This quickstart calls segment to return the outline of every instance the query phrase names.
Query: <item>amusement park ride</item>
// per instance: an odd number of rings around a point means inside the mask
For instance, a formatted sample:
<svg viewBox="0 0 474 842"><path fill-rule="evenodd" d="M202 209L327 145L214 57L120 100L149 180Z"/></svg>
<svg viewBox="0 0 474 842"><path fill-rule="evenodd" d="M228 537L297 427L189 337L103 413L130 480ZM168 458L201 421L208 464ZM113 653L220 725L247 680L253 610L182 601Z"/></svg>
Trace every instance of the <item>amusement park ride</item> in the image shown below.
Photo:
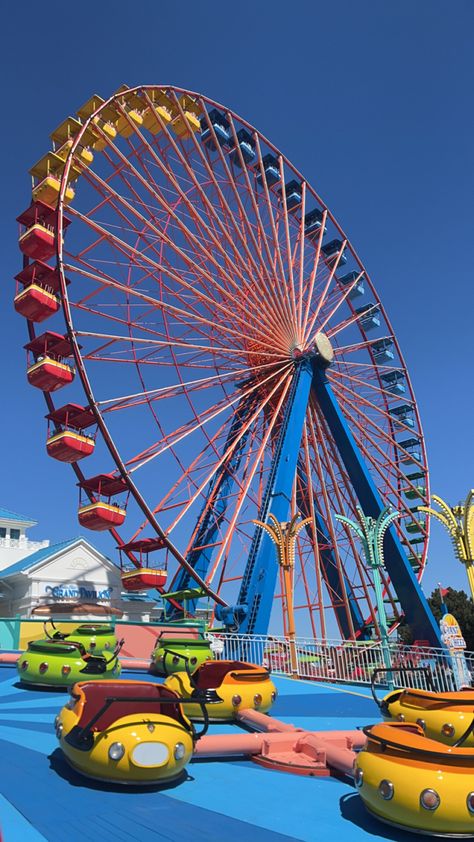
<svg viewBox="0 0 474 842"><path fill-rule="evenodd" d="M377 604L378 576L392 627L404 612L417 637L439 646L439 633L419 584L426 562L429 516L418 514L417 504L429 505L428 469L418 409L398 343L369 276L330 211L304 178L266 138L234 113L203 96L167 86L122 87L106 101L95 95L52 133L53 148L32 168L32 203L18 218L24 263L17 277L15 308L28 322L27 382L44 392L48 413L47 452L52 458L71 463L80 491L79 521L86 529L108 530L120 550L124 588L170 588L170 616L183 614L179 594L197 586L215 601L217 619L246 633L266 633L270 623L285 630L283 574L274 557L269 534L252 521L288 521L299 512L307 521L297 540L294 567L294 608L298 631L321 638L329 637L331 621L345 639L365 639L381 633ZM401 513L385 534L385 567L372 568L356 546L349 521L360 510L376 520L387 505ZM67 386L69 404L56 399L55 393ZM82 472L87 459L98 467Z"/></svg>

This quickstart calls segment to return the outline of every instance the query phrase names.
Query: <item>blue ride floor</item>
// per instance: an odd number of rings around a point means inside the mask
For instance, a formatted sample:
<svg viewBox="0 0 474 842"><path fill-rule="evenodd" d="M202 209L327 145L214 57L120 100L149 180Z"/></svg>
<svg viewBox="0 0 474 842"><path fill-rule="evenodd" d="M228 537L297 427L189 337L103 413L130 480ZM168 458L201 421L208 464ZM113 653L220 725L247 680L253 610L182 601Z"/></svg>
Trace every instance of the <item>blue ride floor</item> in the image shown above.
<svg viewBox="0 0 474 842"><path fill-rule="evenodd" d="M358 796L350 782L332 778L308 778L264 769L247 760L203 760L191 762L184 781L158 790L116 787L91 782L72 770L64 760L54 733L53 720L67 698L66 693L22 689L16 686L16 669L0 665L0 824L5 842L126 842L131 839L146 842L273 842L335 840L419 840L418 836L393 830L377 822L366 813ZM273 677L280 693L271 714L300 727L317 730L356 728L379 719L378 710L366 688L302 682ZM210 726L214 732L235 730L237 726ZM121 677L137 679L137 674L124 672Z"/></svg>

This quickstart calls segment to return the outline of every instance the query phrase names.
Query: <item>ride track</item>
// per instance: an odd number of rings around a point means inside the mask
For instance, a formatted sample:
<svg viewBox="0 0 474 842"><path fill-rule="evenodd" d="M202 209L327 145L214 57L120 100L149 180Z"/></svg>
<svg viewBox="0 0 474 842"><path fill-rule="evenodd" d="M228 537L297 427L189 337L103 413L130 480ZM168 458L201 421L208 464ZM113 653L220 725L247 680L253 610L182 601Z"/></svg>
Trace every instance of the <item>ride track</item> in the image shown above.
<svg viewBox="0 0 474 842"><path fill-rule="evenodd" d="M55 239L61 303L71 350L83 390L103 439L95 453L104 466L111 457L130 499L125 524L127 541L115 527L110 533L134 566L141 564L129 547L153 534L171 569L171 591L182 591L195 582L219 604L237 606L241 632L266 633L271 618L286 631L286 608L270 541L263 530L253 529L252 520L272 513L281 521L299 512L313 520L298 540L294 581L296 615L300 632L326 638L332 615L343 638L363 638L379 632L373 580L347 526L333 518L337 512L353 519L357 505L374 518L386 504L398 509L402 516L387 534L383 586L393 625L403 610L419 638L438 644L438 633L418 583L425 567L429 519L416 517L409 501L429 502L428 468L418 408L398 343L372 283L350 242L318 195L275 146L241 118L206 97L170 86L124 87L106 101L94 96L82 109L59 173ZM91 490L77 461L72 466L89 500L97 501L101 486ZM44 392L50 414L55 409L50 393ZM77 179L76 196L70 201L70 183ZM37 335L33 321L28 321L30 341Z"/></svg>

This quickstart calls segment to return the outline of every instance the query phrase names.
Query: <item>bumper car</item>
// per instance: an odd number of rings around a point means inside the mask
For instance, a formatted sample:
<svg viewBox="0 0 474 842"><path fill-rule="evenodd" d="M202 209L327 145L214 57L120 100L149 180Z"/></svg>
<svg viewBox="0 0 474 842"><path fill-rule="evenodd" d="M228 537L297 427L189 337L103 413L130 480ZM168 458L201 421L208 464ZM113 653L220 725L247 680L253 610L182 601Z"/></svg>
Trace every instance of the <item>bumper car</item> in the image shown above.
<svg viewBox="0 0 474 842"><path fill-rule="evenodd" d="M474 749L463 746L455 747L446 746L425 736L423 729L418 724L398 723L380 723L363 729L368 739L366 746L357 756L354 766L354 780L365 807L373 815L384 822L406 831L416 832L432 837L443 836L455 838L474 836L474 779L472 773L474 762Z"/></svg>
<svg viewBox="0 0 474 842"><path fill-rule="evenodd" d="M413 688L397 689L390 692L381 701L376 697L374 689L375 672L372 681L372 694L385 720L397 720L401 722L416 723L422 728L427 737L453 747L460 744L474 748L474 738L473 729L469 727L474 720L474 688L451 692L438 692L433 689L423 690ZM406 673L420 672L424 674L427 685L432 687L431 671L425 667L409 668ZM386 670L375 670L379 673Z"/></svg>
<svg viewBox="0 0 474 842"><path fill-rule="evenodd" d="M162 685L155 683L123 680L111 682L80 682L72 688L70 700L55 719L55 727L60 746L69 764L81 774L94 779L128 785L152 785L168 782L179 776L192 755L195 739L206 731L207 722L199 735L182 711L181 701L176 694Z"/></svg>
<svg viewBox="0 0 474 842"><path fill-rule="evenodd" d="M74 631L68 632L62 632L57 629L53 621L44 623L44 631L47 637L52 640L60 640L79 643L91 654L100 654L104 652L113 652L117 644L114 627L113 625L104 623L88 623L79 625ZM51 627L52 633L50 633L49 625Z"/></svg>
<svg viewBox="0 0 474 842"><path fill-rule="evenodd" d="M174 691L181 697L188 697L191 701L183 702L183 710L192 720L200 720L202 716L202 703L210 706L208 712L209 721L233 721L238 710L255 709L263 713L268 713L278 695L275 686L271 680L268 670L257 665L238 661L220 660L205 662L191 673L189 666L186 672L180 672L170 676L165 681L165 686Z"/></svg>
<svg viewBox="0 0 474 842"><path fill-rule="evenodd" d="M65 688L78 681L112 678L119 678L121 671L121 665L117 657L124 640L117 644L113 652L107 657L103 655L92 655L87 652L82 644L65 640L47 640L30 641L28 648L19 658L17 664L18 675L22 684L30 686Z"/></svg>
<svg viewBox="0 0 474 842"><path fill-rule="evenodd" d="M208 660L212 660L213 656L210 640L201 632L197 630L193 630L188 633L181 632L178 638L172 630L161 631L158 636L155 649L152 653L152 659L151 670L158 675L167 676L186 669L186 664L190 664L192 671Z"/></svg>

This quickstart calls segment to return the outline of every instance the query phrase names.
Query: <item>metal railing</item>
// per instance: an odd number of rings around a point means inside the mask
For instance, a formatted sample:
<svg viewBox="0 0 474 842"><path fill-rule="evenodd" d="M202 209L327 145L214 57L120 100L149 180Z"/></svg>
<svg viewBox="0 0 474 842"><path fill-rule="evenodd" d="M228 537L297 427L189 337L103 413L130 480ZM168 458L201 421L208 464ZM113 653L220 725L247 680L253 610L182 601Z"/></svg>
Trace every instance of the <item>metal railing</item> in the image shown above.
<svg viewBox="0 0 474 842"><path fill-rule="evenodd" d="M329 640L322 642L312 639L297 638L294 644L297 662L297 677L308 680L370 685L373 671L386 669L383 646L379 641L360 643L351 641ZM445 692L457 689L452 661L447 650L431 647L414 647L394 642L388 645L389 660L394 672L380 673L375 682L385 687L390 681L394 686L409 686L427 690L434 689ZM221 658L244 660L264 665L274 672L289 676L293 675L290 640L278 636L221 634L217 635L224 644L222 653L216 655ZM474 653L466 651L465 656L469 668L474 677ZM424 666L428 670L419 670Z"/></svg>

